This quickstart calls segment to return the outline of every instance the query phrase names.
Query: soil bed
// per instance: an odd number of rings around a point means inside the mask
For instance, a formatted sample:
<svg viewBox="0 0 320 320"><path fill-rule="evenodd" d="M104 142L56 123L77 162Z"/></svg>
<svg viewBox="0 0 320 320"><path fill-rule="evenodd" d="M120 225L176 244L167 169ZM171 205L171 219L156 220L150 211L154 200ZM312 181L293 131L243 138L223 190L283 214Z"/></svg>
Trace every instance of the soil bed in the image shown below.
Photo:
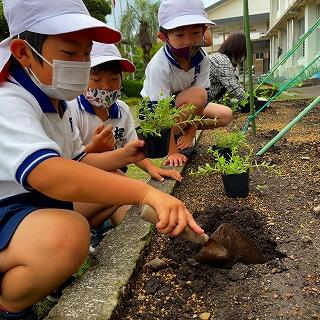
<svg viewBox="0 0 320 320"><path fill-rule="evenodd" d="M197 146L197 154L191 157L185 169L183 183L175 189L174 195L183 200L207 233L211 234L221 224L227 222L236 226L255 241L261 248L267 263L256 265L244 265L239 263L228 269L215 268L200 264L194 259L200 248L183 240L170 238L157 233L141 262L135 277L125 291L122 304L112 320L156 320L205 319L228 320L257 319L261 320L290 319L320 319L320 215L312 209L320 204L320 111L318 107L295 126L280 142L261 158L276 164L281 168L284 176L278 177L272 174L255 171L250 173L250 195L243 199L230 199L225 196L220 175L211 175L203 177L195 177L188 174L189 170L214 160L206 151L213 142L212 133L208 132L203 133ZM257 136L249 139L257 151L303 109L310 101L302 100L275 103L257 119ZM240 128L244 121L246 115L236 114L232 127L236 123ZM154 270L147 264L155 258L161 259L163 263Z"/></svg>

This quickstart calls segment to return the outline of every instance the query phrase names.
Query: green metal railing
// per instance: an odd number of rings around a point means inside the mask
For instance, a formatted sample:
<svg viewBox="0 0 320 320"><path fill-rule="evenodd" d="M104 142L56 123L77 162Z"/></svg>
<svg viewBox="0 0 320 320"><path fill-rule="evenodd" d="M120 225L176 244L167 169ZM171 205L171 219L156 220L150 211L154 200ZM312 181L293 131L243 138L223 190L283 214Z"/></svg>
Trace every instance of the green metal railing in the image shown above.
<svg viewBox="0 0 320 320"><path fill-rule="evenodd" d="M296 124L306 115L320 104L320 96L319 96L306 108L295 118L280 132L269 142L256 154L259 156L263 154L267 151L277 142Z"/></svg>
<svg viewBox="0 0 320 320"><path fill-rule="evenodd" d="M294 87L308 79L309 79L317 73L320 72L320 52L301 72L292 79L283 84L279 87L279 91L266 102L263 107L253 114L252 114L247 118L243 127L243 132L247 132L249 127L250 122L251 122L258 117L257 116L285 91L293 87Z"/></svg>
<svg viewBox="0 0 320 320"><path fill-rule="evenodd" d="M299 38L297 42L293 45L291 49L284 54L282 58L279 59L276 63L266 75L260 78L259 84L257 88L255 90L265 83L269 83L274 85L277 87L281 85L287 79L283 78L285 77L281 78L281 76L276 76L276 71L287 62L290 57L294 56L294 55L301 46L303 46L306 40L313 32L317 31L320 25L320 17L309 30Z"/></svg>

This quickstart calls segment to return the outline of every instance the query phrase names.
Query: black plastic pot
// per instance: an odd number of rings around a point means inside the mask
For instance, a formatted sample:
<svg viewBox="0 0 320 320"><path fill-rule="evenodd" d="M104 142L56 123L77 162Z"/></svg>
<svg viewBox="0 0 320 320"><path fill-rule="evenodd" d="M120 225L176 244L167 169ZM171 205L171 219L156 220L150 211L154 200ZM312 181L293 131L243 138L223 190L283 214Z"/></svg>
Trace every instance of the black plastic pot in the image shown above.
<svg viewBox="0 0 320 320"><path fill-rule="evenodd" d="M224 187L227 197L232 198L243 198L248 196L249 192L249 169L247 172L239 174L233 174L225 175L227 174L222 174L222 178Z"/></svg>
<svg viewBox="0 0 320 320"><path fill-rule="evenodd" d="M212 148L213 151L218 150L219 155L224 157L227 160L225 161L229 161L231 157L232 152L230 148L223 148L216 146L218 145L213 145Z"/></svg>
<svg viewBox="0 0 320 320"><path fill-rule="evenodd" d="M143 148L143 153L146 158L150 158L153 159L158 158L162 158L168 155L171 129L166 129L161 132L161 137L148 134L147 136L141 135L143 134L138 133L138 138L141 140L145 141L145 144Z"/></svg>
<svg viewBox="0 0 320 320"><path fill-rule="evenodd" d="M258 97L257 101L256 99L254 103L255 105L255 110L257 111L261 109L267 102L267 100L260 100ZM261 111L264 112L266 111L266 108L265 108Z"/></svg>
<svg viewBox="0 0 320 320"><path fill-rule="evenodd" d="M268 101L263 100L259 100L259 98L257 99L255 99L254 102L255 111L257 111L263 107L266 103ZM248 102L246 105L241 107L240 110L241 113L246 113L250 112L250 105ZM267 111L266 110L266 108L261 111L263 112Z"/></svg>

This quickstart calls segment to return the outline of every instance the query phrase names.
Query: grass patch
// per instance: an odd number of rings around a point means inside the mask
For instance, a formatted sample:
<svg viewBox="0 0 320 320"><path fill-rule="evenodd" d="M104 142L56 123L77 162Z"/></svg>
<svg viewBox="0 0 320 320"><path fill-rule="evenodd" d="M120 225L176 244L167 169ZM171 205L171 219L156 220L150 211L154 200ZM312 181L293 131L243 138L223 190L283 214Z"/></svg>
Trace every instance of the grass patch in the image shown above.
<svg viewBox="0 0 320 320"><path fill-rule="evenodd" d="M90 267L91 266L91 262L89 258L87 258L82 265L75 275L76 275L77 278L81 278Z"/></svg>
<svg viewBox="0 0 320 320"><path fill-rule="evenodd" d="M131 178L147 181L150 179L150 175L135 165L133 164L132 164L128 166L127 176ZM160 167L163 163L165 159L166 158L161 158L159 159L149 159L158 167Z"/></svg>

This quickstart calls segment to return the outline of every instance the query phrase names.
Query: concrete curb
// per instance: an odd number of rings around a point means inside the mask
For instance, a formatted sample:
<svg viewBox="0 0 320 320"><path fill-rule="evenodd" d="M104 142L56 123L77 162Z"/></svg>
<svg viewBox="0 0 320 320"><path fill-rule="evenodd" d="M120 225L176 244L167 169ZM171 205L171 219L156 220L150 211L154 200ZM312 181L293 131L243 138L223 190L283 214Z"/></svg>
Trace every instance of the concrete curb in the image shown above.
<svg viewBox="0 0 320 320"><path fill-rule="evenodd" d="M63 294L59 301L53 308L46 319L49 320L71 320L75 319L88 320L109 320L119 303L123 289L129 281L136 267L136 264L139 259L142 252L149 242L152 237L152 229L150 224L139 219L139 207L133 206L126 215L124 221L116 228L108 233L94 253L97 263L88 270L83 277L64 290ZM171 194L177 182L172 180L166 180L162 183L150 179L149 184L167 193ZM174 168L181 172L185 166ZM197 141L201 133L198 130Z"/></svg>

